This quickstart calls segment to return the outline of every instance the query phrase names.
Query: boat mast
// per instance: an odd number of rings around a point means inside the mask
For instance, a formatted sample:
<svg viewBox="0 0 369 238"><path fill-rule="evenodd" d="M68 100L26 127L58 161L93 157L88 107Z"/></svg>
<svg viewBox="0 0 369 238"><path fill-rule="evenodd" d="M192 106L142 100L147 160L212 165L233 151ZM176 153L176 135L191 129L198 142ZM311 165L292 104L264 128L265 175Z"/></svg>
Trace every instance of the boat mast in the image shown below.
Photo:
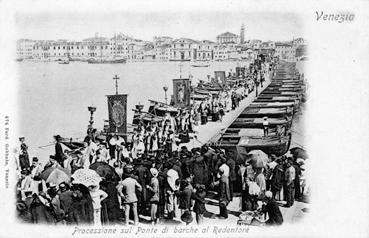
<svg viewBox="0 0 369 238"><path fill-rule="evenodd" d="M103 48L102 43L102 39L100 36L100 60L102 63L102 46Z"/></svg>
<svg viewBox="0 0 369 238"><path fill-rule="evenodd" d="M115 44L114 47L115 47L114 50L114 60L116 57L117 43L116 38L116 34L115 32L114 37Z"/></svg>
<svg viewBox="0 0 369 238"><path fill-rule="evenodd" d="M179 64L179 68L180 78L182 78L182 69L183 65L181 61Z"/></svg>

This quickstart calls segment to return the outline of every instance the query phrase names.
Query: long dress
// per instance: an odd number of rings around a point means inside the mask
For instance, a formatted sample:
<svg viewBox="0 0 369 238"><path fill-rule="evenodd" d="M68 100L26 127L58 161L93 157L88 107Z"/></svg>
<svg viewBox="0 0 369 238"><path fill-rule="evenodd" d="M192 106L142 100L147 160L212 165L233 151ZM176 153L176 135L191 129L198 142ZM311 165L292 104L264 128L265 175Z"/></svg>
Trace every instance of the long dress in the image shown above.
<svg viewBox="0 0 369 238"><path fill-rule="evenodd" d="M194 184L204 184L204 185L208 184L208 167L205 162L205 160L203 156L197 156L193 162L193 167L192 171L194 176L193 181Z"/></svg>
<svg viewBox="0 0 369 238"><path fill-rule="evenodd" d="M50 206L46 205L46 200L37 196L35 196L30 206L30 210L32 218L32 222L38 224L54 224L55 222L55 218L52 213L52 209Z"/></svg>

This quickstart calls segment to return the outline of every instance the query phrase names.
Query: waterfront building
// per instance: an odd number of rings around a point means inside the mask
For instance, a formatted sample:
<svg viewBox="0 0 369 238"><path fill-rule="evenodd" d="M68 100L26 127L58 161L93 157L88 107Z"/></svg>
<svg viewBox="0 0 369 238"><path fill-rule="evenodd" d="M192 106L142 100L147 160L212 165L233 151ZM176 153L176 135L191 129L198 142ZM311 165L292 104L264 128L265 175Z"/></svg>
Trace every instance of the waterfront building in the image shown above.
<svg viewBox="0 0 369 238"><path fill-rule="evenodd" d="M128 50L129 52L128 45L132 43L133 43L133 38L123 34L124 33L119 33L117 36L115 33L114 37L110 38L109 42L110 46L110 56L114 58L122 58L127 59L128 57Z"/></svg>
<svg viewBox="0 0 369 238"><path fill-rule="evenodd" d="M213 59L214 48L216 44L217 43L207 40L203 40L198 43L197 46L198 47L196 51L197 56L196 57L197 60L206 61L214 60Z"/></svg>
<svg viewBox="0 0 369 238"><path fill-rule="evenodd" d="M87 47L87 54L86 58L89 59L103 59L110 58L110 52L111 54L110 45L110 41L108 38L95 36L95 37L83 39L81 43Z"/></svg>
<svg viewBox="0 0 369 238"><path fill-rule="evenodd" d="M69 52L68 56L69 56L70 59L77 60L86 60L88 55L88 49L87 45L83 44L83 42L81 41L70 41L69 44L69 48L67 48Z"/></svg>
<svg viewBox="0 0 369 238"><path fill-rule="evenodd" d="M216 39L218 44L236 44L240 43L240 37L237 35L229 32L225 32L217 36Z"/></svg>
<svg viewBox="0 0 369 238"><path fill-rule="evenodd" d="M262 41L260 40L255 39L257 40L252 40L250 41L251 45L252 48L254 49L258 49L262 48Z"/></svg>
<svg viewBox="0 0 369 238"><path fill-rule="evenodd" d="M238 53L236 48L236 44L218 44L214 46L214 60L219 61L229 60L234 59L239 59Z"/></svg>
<svg viewBox="0 0 369 238"><path fill-rule="evenodd" d="M171 55L171 45L169 44L165 44L155 47L155 59L158 61L168 61L170 59Z"/></svg>
<svg viewBox="0 0 369 238"><path fill-rule="evenodd" d="M41 41L36 41L36 42L33 46L32 55L32 59L43 61L50 61L52 60L51 55L51 49L53 42L54 41L47 41L39 40Z"/></svg>
<svg viewBox="0 0 369 238"><path fill-rule="evenodd" d="M296 47L296 54L295 56L297 60L302 58L306 56L307 56L307 46L305 45L300 45Z"/></svg>
<svg viewBox="0 0 369 238"><path fill-rule="evenodd" d="M156 60L156 56L155 51L154 49L145 49L143 52L143 60L146 61L152 61Z"/></svg>
<svg viewBox="0 0 369 238"><path fill-rule="evenodd" d="M271 41L266 41L268 42L264 42L268 45L267 46L266 48L273 49L275 48L275 42Z"/></svg>
<svg viewBox="0 0 369 238"><path fill-rule="evenodd" d="M131 61L142 61L144 58L144 42L140 40L134 39L128 46L128 59Z"/></svg>
<svg viewBox="0 0 369 238"><path fill-rule="evenodd" d="M191 39L185 38L181 38L174 40L171 45L171 56L170 60L175 61L187 61L196 60L197 56L197 50L199 43L196 41Z"/></svg>
<svg viewBox="0 0 369 238"><path fill-rule="evenodd" d="M172 44L173 38L166 36L155 36L153 39L153 43L154 47L158 47L164 45Z"/></svg>
<svg viewBox="0 0 369 238"><path fill-rule="evenodd" d="M307 44L306 40L300 37L298 38L294 38L292 44L297 47L298 46L302 45L306 45Z"/></svg>
<svg viewBox="0 0 369 238"><path fill-rule="evenodd" d="M70 44L72 43L66 40L60 39L61 40L54 41L51 43L50 48L50 60L65 60L69 58L70 58Z"/></svg>
<svg viewBox="0 0 369 238"><path fill-rule="evenodd" d="M275 42L275 56L277 56L280 58L278 59L284 60L290 62L295 62L296 60L296 49L291 42L284 42L286 43L281 42L277 42L276 44Z"/></svg>
<svg viewBox="0 0 369 238"><path fill-rule="evenodd" d="M236 58L240 60L252 60L257 58L257 55L258 51L248 47L239 45L237 46L236 47L236 51L233 52L232 57L232 58Z"/></svg>
<svg viewBox="0 0 369 238"><path fill-rule="evenodd" d="M16 55L17 59L22 60L32 59L33 47L35 43L35 41L34 40L26 39L19 39L16 43Z"/></svg>

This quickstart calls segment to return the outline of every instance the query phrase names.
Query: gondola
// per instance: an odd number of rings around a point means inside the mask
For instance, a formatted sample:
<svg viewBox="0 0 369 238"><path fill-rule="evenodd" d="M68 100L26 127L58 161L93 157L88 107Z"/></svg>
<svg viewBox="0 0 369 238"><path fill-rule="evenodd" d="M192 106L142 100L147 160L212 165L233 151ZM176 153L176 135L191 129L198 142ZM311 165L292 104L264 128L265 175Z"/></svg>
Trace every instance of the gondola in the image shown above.
<svg viewBox="0 0 369 238"><path fill-rule="evenodd" d="M267 98L258 98L252 102L295 102L298 106L300 101L298 99L289 97L287 96L277 96L279 97L275 96L277 97Z"/></svg>
<svg viewBox="0 0 369 238"><path fill-rule="evenodd" d="M232 151L236 152L240 150L240 149L245 150L248 152L252 150L261 150L267 154L273 154L277 156L281 156L285 154L289 149L291 142L291 134L280 136L277 135L275 136L253 136L231 137L222 137L218 142L219 147L228 151Z"/></svg>
<svg viewBox="0 0 369 238"><path fill-rule="evenodd" d="M286 107L284 108L249 108L249 107L244 110L243 110L239 116L239 118L260 118L264 117L273 118L283 118L287 116L288 117L292 116L293 112L293 109L291 108Z"/></svg>
<svg viewBox="0 0 369 238"><path fill-rule="evenodd" d="M230 126L230 128L263 128L263 123L264 119L262 118L237 118ZM279 126L283 126L290 127L290 126L292 122L292 117L286 117L284 118L268 118L269 126L269 128L271 128Z"/></svg>
<svg viewBox="0 0 369 238"><path fill-rule="evenodd" d="M262 102L258 103L252 103L247 107L250 108L279 108L292 107L294 106L294 102L267 102L263 103Z"/></svg>

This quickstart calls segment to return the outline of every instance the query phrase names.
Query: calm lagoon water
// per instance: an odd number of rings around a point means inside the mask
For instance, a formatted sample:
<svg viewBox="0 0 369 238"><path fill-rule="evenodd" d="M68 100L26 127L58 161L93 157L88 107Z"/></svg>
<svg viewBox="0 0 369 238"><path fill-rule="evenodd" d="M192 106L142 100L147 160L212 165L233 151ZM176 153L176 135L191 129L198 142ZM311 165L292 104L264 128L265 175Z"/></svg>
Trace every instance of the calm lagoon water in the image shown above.
<svg viewBox="0 0 369 238"><path fill-rule="evenodd" d="M49 154L53 153L54 146L49 146L41 149L37 147L49 144L53 141L53 135L60 134L61 136L77 138L85 135L89 119L89 114L87 107L91 105L96 106L97 110L94 115L96 128L102 128L104 120L108 118L108 112L106 95L115 94L115 85L114 74L119 76L119 93L128 94L128 103L127 107L128 124L132 121L134 106L140 102L147 109L149 99L164 101L164 95L163 86L169 86L168 99L172 93L172 79L180 76L179 62L142 62L122 64L89 64L82 62L75 62L65 65L54 62L19 62L18 67L18 96L18 114L20 119L19 132L26 137L26 142L29 146L30 157L37 156L43 161L47 160ZM200 79L206 80L208 75L214 75L214 70L234 71L237 64L236 62L211 62L209 67L191 67L192 62L182 62L182 77L184 78L191 74L194 82ZM242 66L247 63L237 63Z"/></svg>

